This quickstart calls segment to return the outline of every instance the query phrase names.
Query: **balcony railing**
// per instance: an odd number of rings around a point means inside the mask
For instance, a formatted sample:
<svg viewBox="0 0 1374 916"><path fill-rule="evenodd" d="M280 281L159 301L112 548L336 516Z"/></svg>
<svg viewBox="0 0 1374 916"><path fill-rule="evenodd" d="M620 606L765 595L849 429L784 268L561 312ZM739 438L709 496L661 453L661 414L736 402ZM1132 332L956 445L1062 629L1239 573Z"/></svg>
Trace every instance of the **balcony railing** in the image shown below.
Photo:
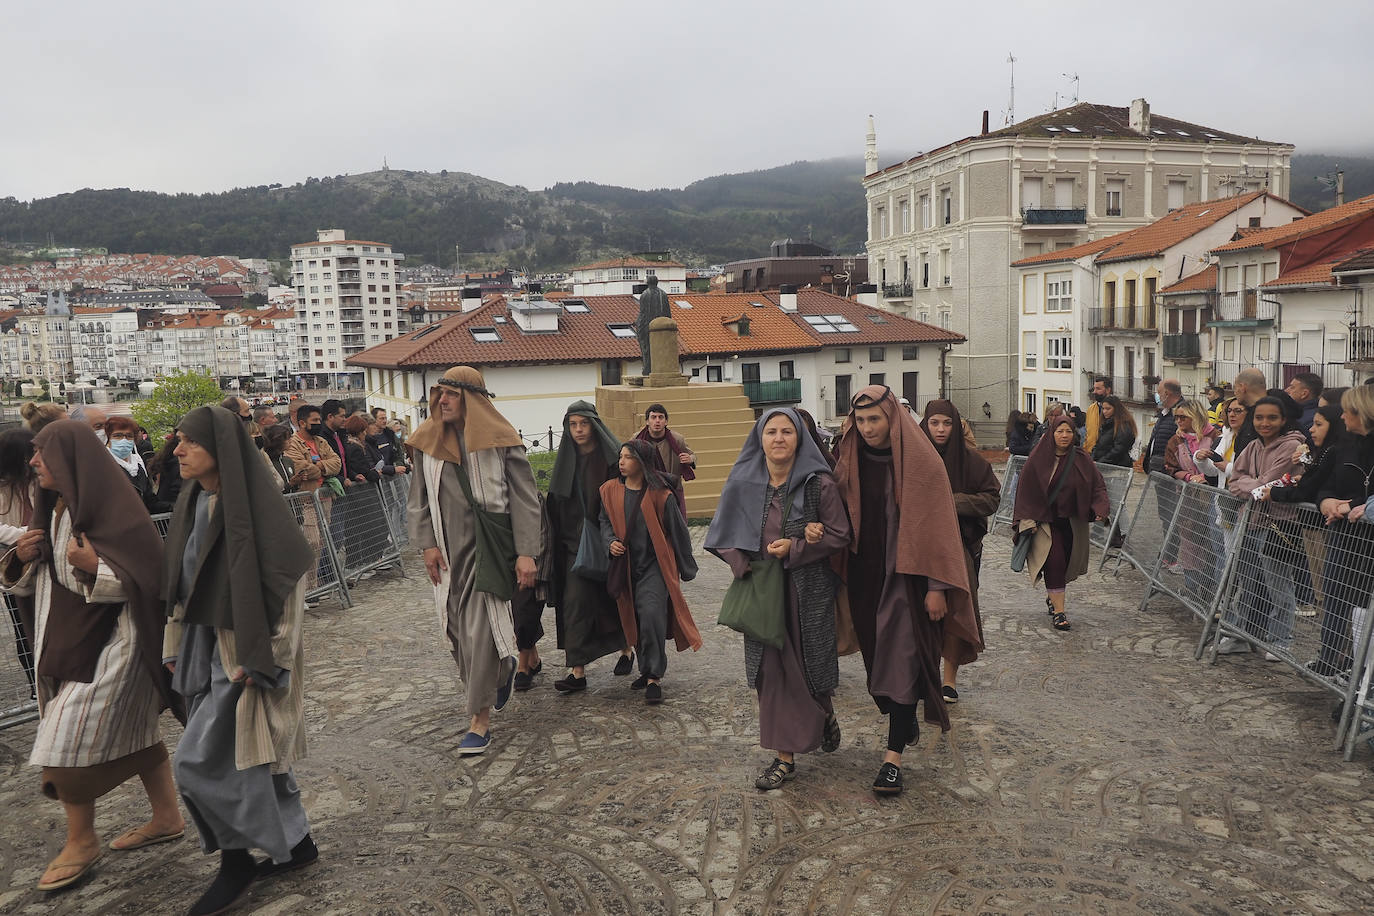
<svg viewBox="0 0 1374 916"><path fill-rule="evenodd" d="M1217 321L1243 321L1247 320L1264 321L1274 321L1277 316L1277 304L1274 300L1262 298L1255 289L1224 293L1219 296L1217 312Z"/></svg>
<svg viewBox="0 0 1374 916"><path fill-rule="evenodd" d="M1175 361L1200 359L1200 335L1196 333L1183 333L1163 335L1163 358Z"/></svg>
<svg viewBox="0 0 1374 916"><path fill-rule="evenodd" d="M1022 209L1023 225L1049 226L1070 225L1082 225L1086 223L1086 208L1044 208L1037 207Z"/></svg>
<svg viewBox="0 0 1374 916"><path fill-rule="evenodd" d="M746 381L742 383L744 391L752 405L791 403L801 402L800 379L792 378L773 381Z"/></svg>
<svg viewBox="0 0 1374 916"><path fill-rule="evenodd" d="M890 299L895 298L910 298L913 294L913 283L909 282L893 284L883 284L883 291L884 298Z"/></svg>
<svg viewBox="0 0 1374 916"><path fill-rule="evenodd" d="M1374 362L1374 326L1363 326L1351 325L1350 330L1349 345L1350 362Z"/></svg>
<svg viewBox="0 0 1374 916"><path fill-rule="evenodd" d="M1088 308L1088 330L1140 331L1152 334L1156 329L1155 322L1151 320L1153 316L1149 306L1134 309L1120 308Z"/></svg>

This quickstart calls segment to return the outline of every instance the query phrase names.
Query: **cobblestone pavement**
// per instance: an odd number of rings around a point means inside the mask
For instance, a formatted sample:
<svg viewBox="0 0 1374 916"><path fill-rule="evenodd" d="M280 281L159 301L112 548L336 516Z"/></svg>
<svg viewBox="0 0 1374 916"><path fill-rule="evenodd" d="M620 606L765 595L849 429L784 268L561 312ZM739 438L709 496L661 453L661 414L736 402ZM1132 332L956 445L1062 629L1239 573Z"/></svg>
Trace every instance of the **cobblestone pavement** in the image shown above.
<svg viewBox="0 0 1374 916"><path fill-rule="evenodd" d="M1090 577L1069 587L1070 634L1051 630L1040 596L1007 570L1005 538L990 542L983 596L989 652L963 672L951 733L926 732L905 759L906 795L878 801L868 789L880 761L886 728L865 692L861 660L846 657L836 704L845 734L840 751L801 758L798 778L779 792L759 793L751 780L770 755L758 747L755 701L743 682L741 639L713 623L729 575L723 563L704 555L701 576L686 589L707 642L702 652L671 657L662 707L647 707L605 660L592 667L588 693L562 698L550 686L559 675L551 612L546 616L545 673L494 720L494 748L483 757L461 758L454 753L465 727L459 686L421 578L375 579L359 586L355 608L314 610L307 624L309 756L297 770L323 860L312 870L253 889L241 913L1060 913L1370 912L1374 910L1374 782L1368 752L1347 765L1333 749L1328 698L1257 656L1224 659L1215 667L1192 660L1196 622L1158 599L1138 615L1139 576ZM37 794L35 773L24 764L33 726L0 732L0 913L182 913L212 877L217 860L200 854L192 839L106 857L88 883L51 898L30 889L63 836L60 808ZM144 817L141 790L127 785L101 801L97 828L107 840Z"/></svg>

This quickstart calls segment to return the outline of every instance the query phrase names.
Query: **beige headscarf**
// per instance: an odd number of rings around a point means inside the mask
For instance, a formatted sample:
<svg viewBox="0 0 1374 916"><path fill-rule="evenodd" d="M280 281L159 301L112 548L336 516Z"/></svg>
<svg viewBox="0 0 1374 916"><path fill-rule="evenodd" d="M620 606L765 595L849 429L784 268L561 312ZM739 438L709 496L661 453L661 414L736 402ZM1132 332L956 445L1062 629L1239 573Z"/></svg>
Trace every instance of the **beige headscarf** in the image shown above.
<svg viewBox="0 0 1374 916"><path fill-rule="evenodd" d="M464 445L469 452L490 448L522 445L523 441L517 431L497 410L491 402L492 393L485 388L483 377L479 370L468 366L455 366L446 371L429 393L429 416L406 441L407 445L432 457L458 464L462 463ZM445 423L439 415L439 399L445 389L458 392L460 399L460 417L456 423Z"/></svg>

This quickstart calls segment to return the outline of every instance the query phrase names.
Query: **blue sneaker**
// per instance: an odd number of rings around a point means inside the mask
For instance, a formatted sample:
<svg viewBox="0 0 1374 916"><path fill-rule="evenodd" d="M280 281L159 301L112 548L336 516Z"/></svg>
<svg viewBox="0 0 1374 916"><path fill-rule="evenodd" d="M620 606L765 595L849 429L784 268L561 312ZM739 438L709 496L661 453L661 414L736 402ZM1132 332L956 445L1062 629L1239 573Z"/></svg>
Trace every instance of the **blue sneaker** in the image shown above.
<svg viewBox="0 0 1374 916"><path fill-rule="evenodd" d="M511 657L507 659L509 666L508 674L498 689L494 706L495 711L501 711L507 704L512 694L514 681L517 666L515 657Z"/></svg>
<svg viewBox="0 0 1374 916"><path fill-rule="evenodd" d="M457 749L458 754L463 756L478 755L484 753L490 744L492 732L489 730L484 736L470 731L465 734Z"/></svg>

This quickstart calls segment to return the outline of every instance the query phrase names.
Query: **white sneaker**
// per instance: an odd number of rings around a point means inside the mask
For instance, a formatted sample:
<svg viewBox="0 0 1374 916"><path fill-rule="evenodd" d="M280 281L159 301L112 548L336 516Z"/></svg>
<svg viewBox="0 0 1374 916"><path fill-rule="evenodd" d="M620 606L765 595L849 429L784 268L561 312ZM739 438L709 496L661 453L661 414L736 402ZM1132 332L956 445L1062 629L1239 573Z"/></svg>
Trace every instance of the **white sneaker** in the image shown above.
<svg viewBox="0 0 1374 916"><path fill-rule="evenodd" d="M1297 617L1302 617L1309 618L1317 616L1318 610L1316 606L1308 604L1298 606L1296 613Z"/></svg>
<svg viewBox="0 0 1374 916"><path fill-rule="evenodd" d="M1224 655L1250 653L1251 647L1248 642L1234 637L1223 637L1218 644L1217 652Z"/></svg>

